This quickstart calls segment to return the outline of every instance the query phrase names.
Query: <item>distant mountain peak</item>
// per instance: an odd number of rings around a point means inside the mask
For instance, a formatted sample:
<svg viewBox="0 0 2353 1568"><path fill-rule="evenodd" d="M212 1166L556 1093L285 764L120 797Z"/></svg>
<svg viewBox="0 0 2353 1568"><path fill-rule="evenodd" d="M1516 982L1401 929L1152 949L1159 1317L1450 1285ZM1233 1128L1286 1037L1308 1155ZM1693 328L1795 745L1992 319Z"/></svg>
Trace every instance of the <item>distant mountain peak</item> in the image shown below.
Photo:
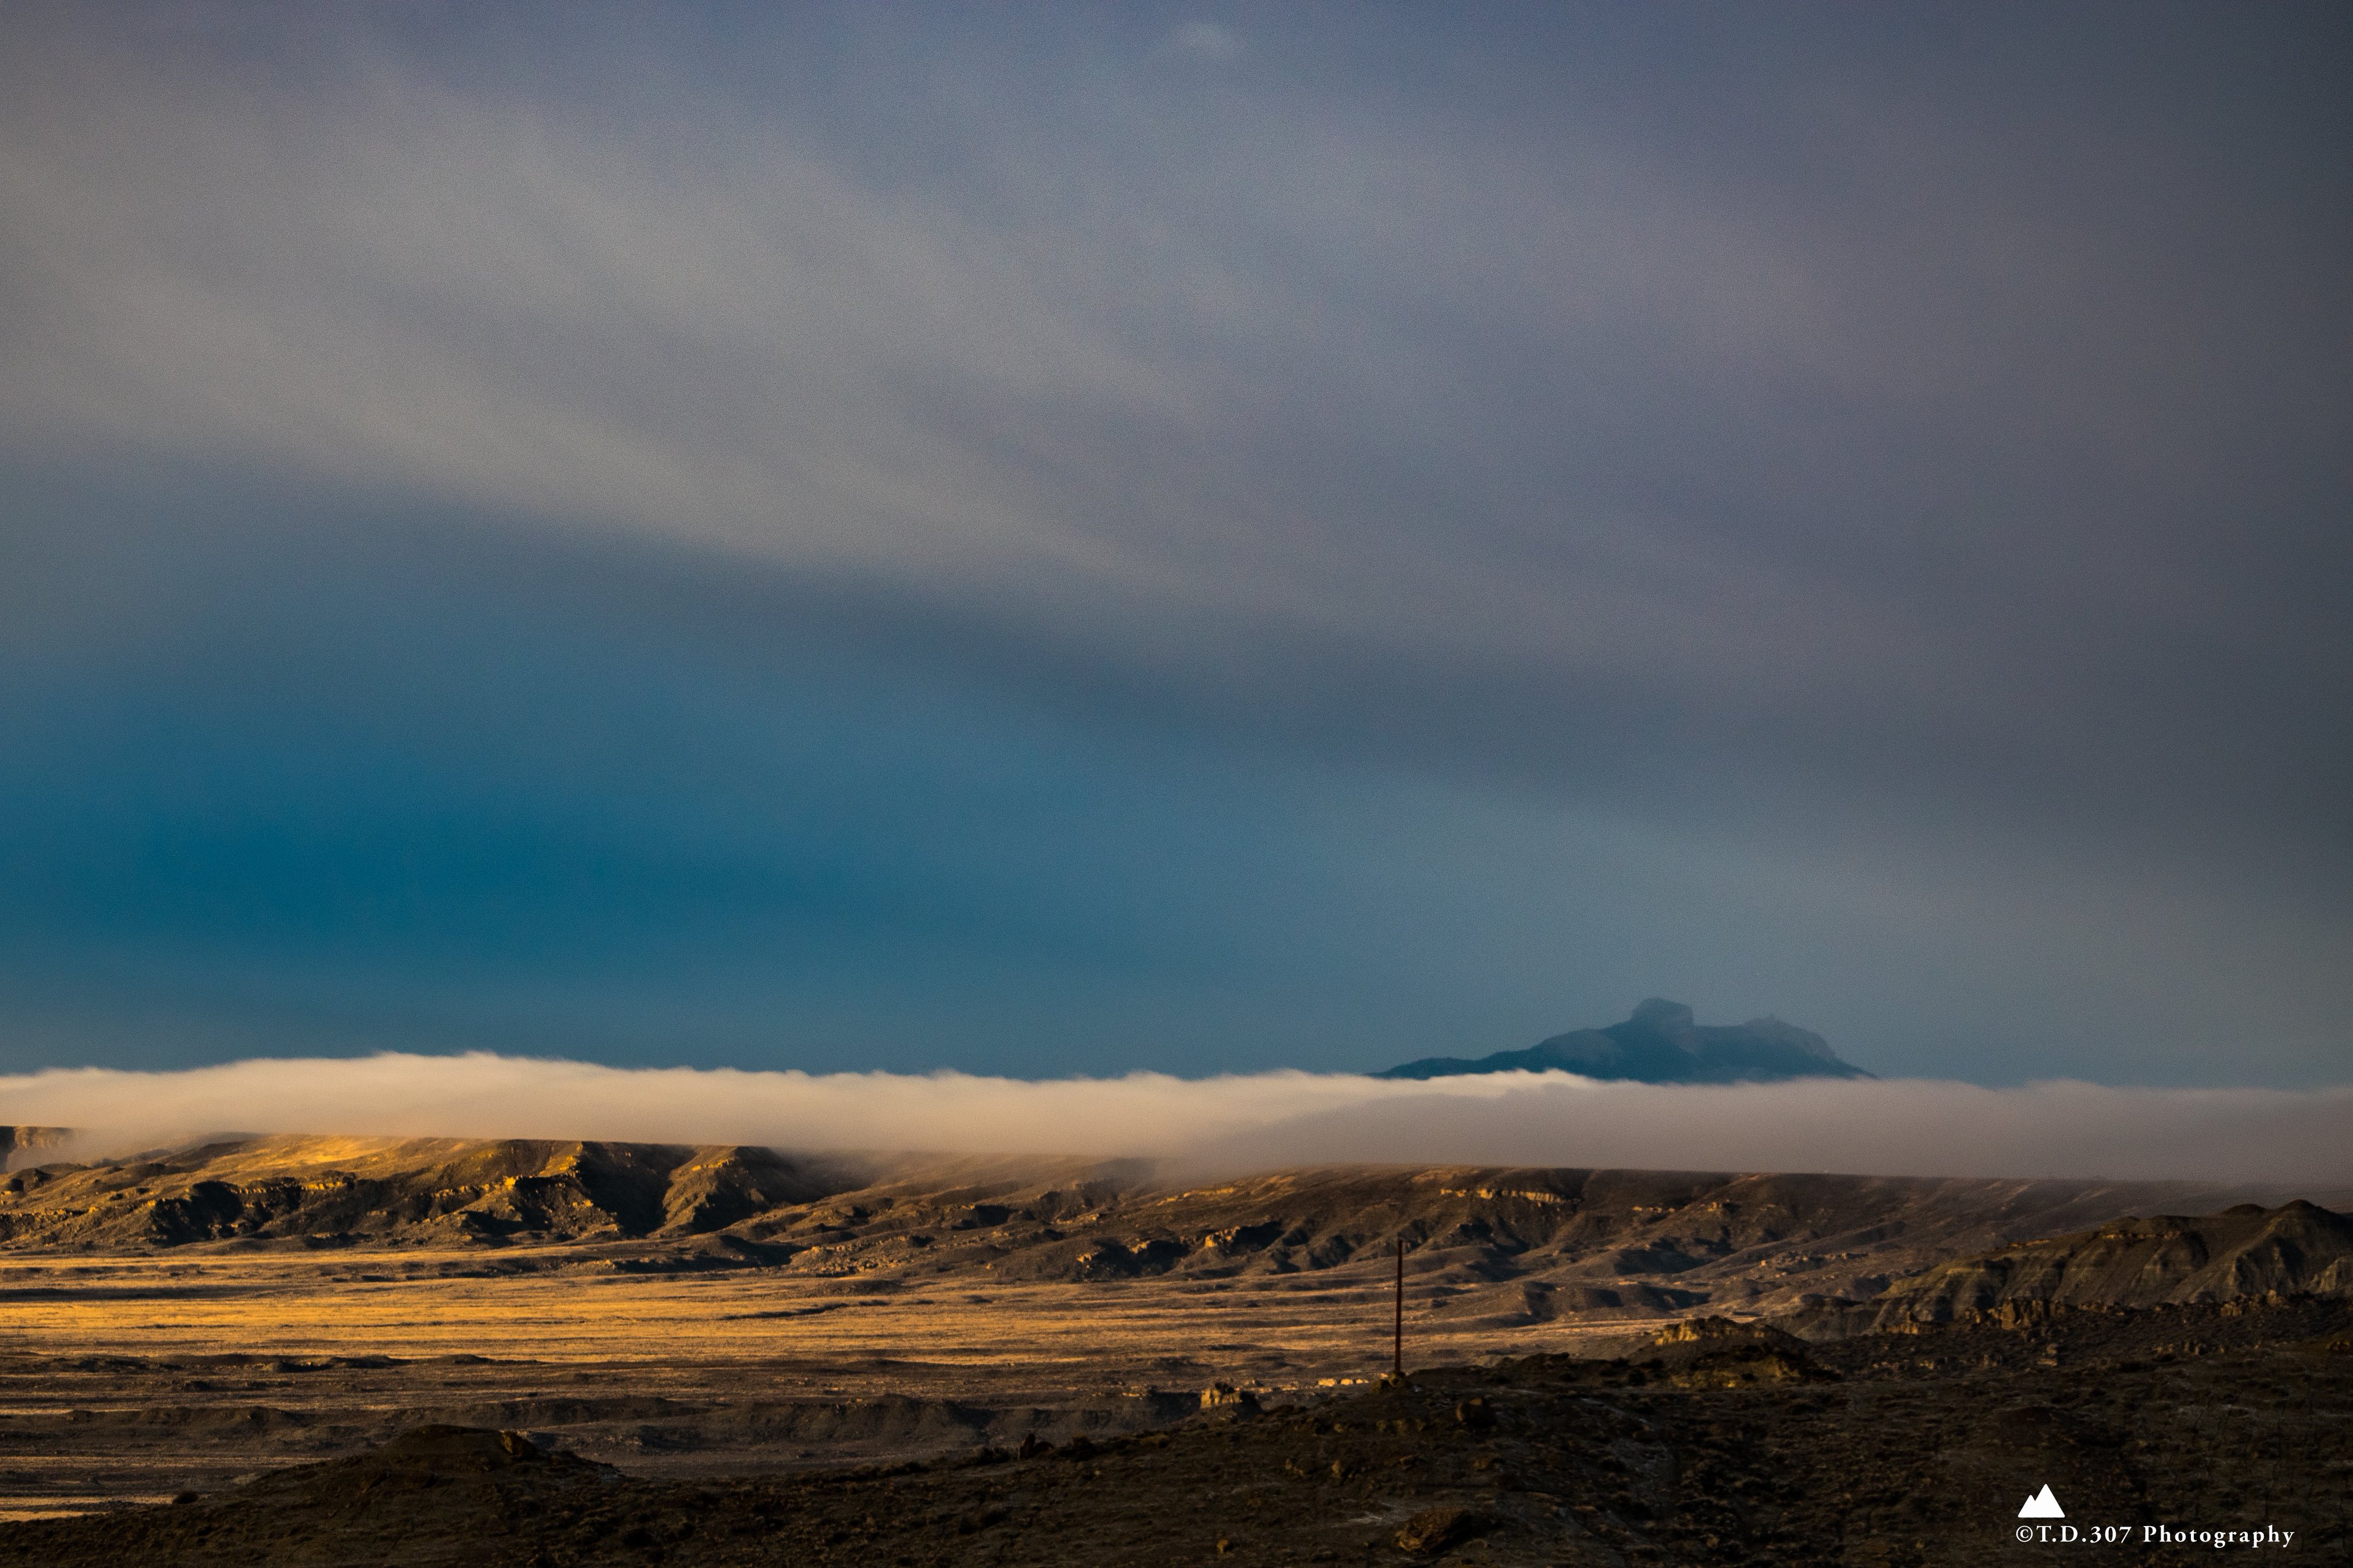
<svg viewBox="0 0 2353 1568"><path fill-rule="evenodd" d="M1636 1006L1628 1022L1661 1029L1688 1029L1695 1026L1694 1011L1686 1005L1654 997L1644 1000Z"/></svg>
<svg viewBox="0 0 2353 1568"><path fill-rule="evenodd" d="M1839 1058L1821 1036L1770 1016L1735 1026L1700 1026L1689 1005L1660 997L1642 1001L1622 1024L1554 1036L1525 1050L1498 1052L1481 1058L1430 1058L1409 1062L1373 1076L1410 1079L1510 1071L1565 1071L1594 1079L1662 1083L1718 1083L1775 1081L1806 1077L1869 1078L1874 1076Z"/></svg>

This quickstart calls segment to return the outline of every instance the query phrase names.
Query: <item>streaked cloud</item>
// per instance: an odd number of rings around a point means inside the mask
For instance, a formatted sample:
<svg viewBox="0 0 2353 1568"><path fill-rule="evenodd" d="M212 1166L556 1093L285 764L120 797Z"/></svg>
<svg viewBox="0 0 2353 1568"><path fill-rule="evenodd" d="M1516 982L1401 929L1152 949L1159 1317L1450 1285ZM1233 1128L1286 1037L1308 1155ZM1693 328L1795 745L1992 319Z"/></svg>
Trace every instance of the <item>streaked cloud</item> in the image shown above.
<svg viewBox="0 0 2353 1568"><path fill-rule="evenodd" d="M534 944L602 973L561 931L625 930L648 878L742 923L716 946L749 952L813 865L877 910L873 953L935 951L981 826L961 795L962 740L908 741L892 703L968 701L1026 739L1037 796L1099 826L1059 840L1019 810L1001 841L1068 874L985 881L1003 929L1066 975L1097 956L1070 934L1071 908L1166 963L1093 1013L1110 1051L1145 998L1175 995L1165 1037L1238 1016L1324 1018L1314 1050L1401 1016L1331 1003L1399 976L1432 1031L1448 987L1508 990L1481 952L1553 975L1398 1054L1505 1047L1654 991L1784 1012L1915 1062L1995 1079L2052 1056L2102 1077L2316 1081L2346 1058L2353 691L2340 542L2352 336L2342 20L2317 11L2155 27L2096 8L1995 26L1963 12L1839 19L1535 10L1254 13L1234 68L1171 68L1243 40L1191 11L12 11L0 25L0 788L37 804L0 915L51 934L125 845L242 842L310 890L221 870L219 857L146 854L140 894L86 952L36 960L30 991L68 973L157 976L195 960L148 928L268 902L214 931L274 1005L337 991L342 1030L383 991L440 984L385 924L321 910L401 908L445 950L480 933L465 836L352 782L414 770L417 799L498 800L496 864L543 866L595 918L518 892L497 952ZM729 727L787 726L835 658L901 672L872 722L827 730L831 773L968 829L828 836L800 800L710 783L790 749L736 748ZM1270 826L1314 807L1229 812L1232 847L1187 829L1183 855L1113 855L1155 820L1123 792L1146 770L1067 763L1068 752L1196 759L1171 820L1219 817L1219 801L1330 790L1294 877ZM551 711L702 712L673 772L572 745L558 725L477 722L477 693L528 691ZM959 950L923 970L932 1040L985 1014L997 1046L1034 1032ZM1312 977L1200 959L1204 949L1289 952L1262 932L1343 928L1387 933ZM193 746L156 714L215 711L188 689L253 694L238 722ZM206 784L119 821L90 804L216 761ZM26 1001L9 1049L113 1024ZM798 1050L821 1030L797 982L763 1005ZM1350 803L1430 802L1419 837ZM539 1002L449 1026L497 1044ZM1255 910L1218 937L1206 886ZM370 595L368 574L396 560L400 595Z"/></svg>
<svg viewBox="0 0 2353 1568"><path fill-rule="evenodd" d="M1246 51L1244 42L1237 33L1221 24L1210 21L1196 20L1181 24L1168 37L1168 47L1178 52L1208 60L1229 60L1238 58Z"/></svg>

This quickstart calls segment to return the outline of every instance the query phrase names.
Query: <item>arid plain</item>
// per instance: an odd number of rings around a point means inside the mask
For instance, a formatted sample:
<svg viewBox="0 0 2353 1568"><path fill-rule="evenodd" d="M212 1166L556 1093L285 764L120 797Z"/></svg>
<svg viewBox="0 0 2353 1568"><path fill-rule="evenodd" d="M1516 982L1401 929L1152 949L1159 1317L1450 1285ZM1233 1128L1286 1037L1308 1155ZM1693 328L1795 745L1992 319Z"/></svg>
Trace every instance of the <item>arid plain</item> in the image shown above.
<svg viewBox="0 0 2353 1568"><path fill-rule="evenodd" d="M890 1158L798 1160L765 1150L619 1144L247 1138L88 1164L28 1149L1 1190L0 1509L22 1522L242 1496L287 1467L352 1461L420 1426L480 1429L656 1486L738 1485L1122 1442L1257 1414L1388 1397L1396 1260L1403 1245L1406 1360L1420 1380L1525 1366L1661 1366L1713 1346L1768 1358L1726 1375L1786 1405L1830 1376L1808 1354L1928 1378L2029 1375L2095 1342L2138 1370L2213 1351L2332 1343L2353 1292L2353 1222L2280 1191L2192 1186L1447 1167L1318 1169L1206 1181L1138 1163ZM2341 1404L2309 1405L2298 1418L2353 1435ZM1491 1530L1445 1547L1487 1555L1507 1540ZM2280 1327L2249 1338L2249 1302Z"/></svg>

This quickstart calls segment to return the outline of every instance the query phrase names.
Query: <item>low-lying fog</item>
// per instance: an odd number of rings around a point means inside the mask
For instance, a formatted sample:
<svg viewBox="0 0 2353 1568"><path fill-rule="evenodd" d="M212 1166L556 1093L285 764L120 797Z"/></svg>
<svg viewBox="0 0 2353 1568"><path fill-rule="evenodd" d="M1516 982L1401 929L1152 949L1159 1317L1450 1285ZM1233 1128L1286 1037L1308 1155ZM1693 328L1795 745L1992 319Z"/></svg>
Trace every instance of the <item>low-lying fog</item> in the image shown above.
<svg viewBox="0 0 2353 1568"><path fill-rule="evenodd" d="M85 1160L227 1131L399 1136L581 1138L786 1148L1145 1156L1216 1171L1345 1162L1522 1164L1976 1176L2208 1179L2340 1184L2353 1179L2353 1086L2299 1091L2251 1089L2132 1089L2061 1080L2000 1089L1940 1080L1803 1080L1767 1085L1659 1086L1517 1073L1412 1082L1290 1070L1188 1080L1157 1074L1031 1081L940 1072L927 1076L677 1068L627 1069L551 1058L388 1054L356 1059L257 1059L173 1072L53 1069L0 1079L0 1121L83 1129L70 1152Z"/></svg>

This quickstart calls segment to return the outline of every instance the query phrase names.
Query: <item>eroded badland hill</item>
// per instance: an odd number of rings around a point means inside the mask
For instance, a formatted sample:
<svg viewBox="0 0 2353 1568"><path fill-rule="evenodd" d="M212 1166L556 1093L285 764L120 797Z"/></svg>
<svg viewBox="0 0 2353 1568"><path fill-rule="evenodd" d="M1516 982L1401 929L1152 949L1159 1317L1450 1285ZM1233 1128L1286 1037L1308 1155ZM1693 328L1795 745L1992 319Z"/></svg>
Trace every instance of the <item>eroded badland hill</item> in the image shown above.
<svg viewBox="0 0 2353 1568"><path fill-rule="evenodd" d="M1500 1324L1711 1311L1785 1312L1810 1294L1869 1300L1947 1260L2138 1214L2207 1212L2284 1193L2184 1184L1958 1180L1484 1167L1311 1169L1208 1183L1173 1181L1142 1162L798 1159L761 1148L585 1142L275 1138L227 1140L134 1159L30 1166L0 1181L0 1251L198 1258L265 1249L460 1251L501 1270L758 1268L784 1277L1025 1283L1254 1279L1314 1275L1407 1247L1419 1298L1446 1318ZM2133 1289L2242 1292L2256 1275L2170 1270L2169 1253L2134 1264L2148 1277ZM2333 1233L2304 1237L2300 1257L2337 1256ZM2292 1284L2298 1265L2273 1263L2262 1287Z"/></svg>

